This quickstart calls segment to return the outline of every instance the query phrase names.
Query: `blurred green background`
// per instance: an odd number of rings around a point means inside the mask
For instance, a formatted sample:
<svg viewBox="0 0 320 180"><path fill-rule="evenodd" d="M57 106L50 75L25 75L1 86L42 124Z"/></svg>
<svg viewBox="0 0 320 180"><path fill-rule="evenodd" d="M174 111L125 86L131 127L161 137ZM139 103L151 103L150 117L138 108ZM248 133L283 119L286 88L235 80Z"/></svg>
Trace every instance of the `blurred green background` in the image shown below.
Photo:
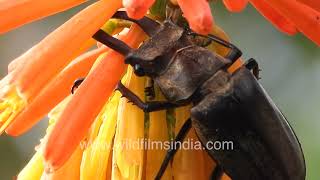
<svg viewBox="0 0 320 180"><path fill-rule="evenodd" d="M318 139L320 134L320 49L312 42L300 34L292 37L284 35L277 30L255 10L252 6L248 6L242 13L232 14L227 11L220 3L214 3L212 7L216 23L222 27L230 36L234 44L241 48L244 54L244 60L252 57L258 60L262 69L261 76L262 76L261 83L284 113L293 127L300 140L304 151L307 164L307 180L315 180L319 179L320 153L320 143ZM68 19L75 13L88 4L73 9L27 25L3 35L0 35L0 77L6 76L7 71L7 66L9 62L27 50ZM0 138L0 179L11 179L20 171L33 155L35 145L39 144L39 139L43 136L47 122L43 121L27 133L19 138L14 138L3 135Z"/></svg>

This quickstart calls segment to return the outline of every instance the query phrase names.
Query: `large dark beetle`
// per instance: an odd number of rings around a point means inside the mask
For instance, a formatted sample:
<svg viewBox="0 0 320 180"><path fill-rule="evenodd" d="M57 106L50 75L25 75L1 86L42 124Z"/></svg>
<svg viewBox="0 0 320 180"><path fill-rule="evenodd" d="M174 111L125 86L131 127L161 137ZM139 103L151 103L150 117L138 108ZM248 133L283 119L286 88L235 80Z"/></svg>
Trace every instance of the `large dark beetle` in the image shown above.
<svg viewBox="0 0 320 180"><path fill-rule="evenodd" d="M212 173L212 179L220 179L223 171L234 180L305 180L305 164L303 154L297 138L284 116L257 81L257 64L255 60L251 59L242 67L232 74L227 71L228 67L242 55L241 51L233 45L213 35L205 36L207 40L216 42L230 48L230 52L226 57L222 57L196 43L195 39L201 36L188 29L183 28L168 20L161 24L146 17L139 20L130 19L123 10L115 13L114 18L123 19L135 22L151 37L137 49L132 49L122 42L100 30L92 37L117 51L125 56L125 62L133 67L136 75L151 77L169 102L160 102L156 101L144 102L119 82L117 89L127 98L140 108L146 112L156 111L180 106L192 103L191 116L186 122L174 141L182 141L192 125L204 146L208 142L222 141L227 140L233 142L233 150L207 150L210 156L217 162L218 166ZM167 165L173 157L177 149L172 149L167 153L156 179L160 179L165 170Z"/></svg>

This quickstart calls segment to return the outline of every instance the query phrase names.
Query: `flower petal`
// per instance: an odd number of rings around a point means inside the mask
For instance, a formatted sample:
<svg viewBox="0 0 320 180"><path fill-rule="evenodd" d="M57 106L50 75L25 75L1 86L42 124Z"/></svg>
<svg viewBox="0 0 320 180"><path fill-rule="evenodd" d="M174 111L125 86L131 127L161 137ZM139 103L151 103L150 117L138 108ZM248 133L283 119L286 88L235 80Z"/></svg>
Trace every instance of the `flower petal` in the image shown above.
<svg viewBox="0 0 320 180"><path fill-rule="evenodd" d="M232 12L241 12L246 6L248 2L248 0L223 0L223 2L227 9Z"/></svg>
<svg viewBox="0 0 320 180"><path fill-rule="evenodd" d="M225 57L230 51L230 49L225 47L218 43L214 42L207 47L207 48L212 51L220 55L221 56ZM230 38L228 36L220 27L216 25L213 29L211 33L212 34L219 37L228 42L230 42ZM229 73L233 73L234 72L239 68L243 66L244 62L244 61L240 58L236 61L227 69Z"/></svg>
<svg viewBox="0 0 320 180"><path fill-rule="evenodd" d="M77 49L73 54L71 59L73 59L77 57L88 50L88 49L94 45L96 41L92 38L88 40ZM29 59L21 58L17 58L10 62L8 66L8 73L12 73L13 75L13 71L18 69L18 67L23 67L28 60Z"/></svg>
<svg viewBox="0 0 320 180"><path fill-rule="evenodd" d="M103 47L98 49L90 51L82 55L77 58L68 66L61 72L59 73L57 77L49 83L29 105L17 116L10 126L6 129L6 133L13 136L17 136L22 134L29 130L33 125L39 121L55 106L66 97L70 94L70 90L75 80L80 77L85 77L89 71L95 61L99 55L107 50L107 48Z"/></svg>
<svg viewBox="0 0 320 180"><path fill-rule="evenodd" d="M306 5L307 5L312 8L318 11L319 13L320 11L320 5L319 0L296 0L298 1Z"/></svg>
<svg viewBox="0 0 320 180"><path fill-rule="evenodd" d="M111 158L110 155L111 155L112 143L116 129L117 115L118 106L120 99L121 95L119 92L115 92L115 93L110 100L105 106L97 118L94 124L98 121L102 121L101 127L100 125L97 136L94 135L95 133L89 136L88 140L85 145L87 146L83 153L81 165L81 179L93 179L100 180L111 179L107 175L107 168L112 168L108 166Z"/></svg>
<svg viewBox="0 0 320 180"><path fill-rule="evenodd" d="M70 95L69 97L65 99L54 108L49 114L49 125L47 129L45 137L40 140L41 143L35 148L36 152L32 158L19 174L17 178L19 180L21 180L40 179L44 171L44 166L43 149L43 145L44 143L47 139L48 135L51 131L53 126L55 123L56 119L60 116L61 112L61 110L65 107L67 102L70 100Z"/></svg>
<svg viewBox="0 0 320 180"><path fill-rule="evenodd" d="M18 67L23 67L24 63L24 61L13 61L13 63L11 67L12 68L8 75L0 81L0 117L3 117L0 121L0 133L1 133L16 119L18 115L30 105L32 101L30 102L31 98L27 99L26 98L23 93L22 94L16 86L17 85L13 85L14 73L14 71L16 71ZM79 53L85 50L89 47L84 47L89 45L89 43L85 43L85 45L81 46L77 53ZM36 118L36 115L40 113L41 115L41 111L38 112L34 114L32 114L33 118ZM42 106L47 103L45 103L41 102L40 107L42 108L46 108L46 106ZM51 94L47 94L48 97L49 95L48 101L56 100L54 99L50 99ZM35 121L39 119L33 119L31 117L30 121ZM62 91L64 90L60 89L56 92L58 93ZM34 111L31 106L28 111L30 110ZM47 109L45 113L46 114L50 109ZM60 88L58 87L50 87L53 88ZM28 127L28 124L23 125ZM94 44L92 42L90 46ZM30 119L30 116L26 117ZM36 85L36 83L33 84ZM40 91L39 94L41 94ZM36 97L31 97L34 98Z"/></svg>
<svg viewBox="0 0 320 180"><path fill-rule="evenodd" d="M230 48L228 48L216 42L212 42L207 48L215 53L219 54L219 55L224 57L227 56L230 51ZM230 42L230 39L226 33L217 25L215 25L210 33L211 34L219 37L228 42Z"/></svg>
<svg viewBox="0 0 320 180"><path fill-rule="evenodd" d="M80 165L82 157L82 151L80 147L78 147L73 153L71 157L68 160L59 170L52 172L49 170L45 170L41 178L41 180L76 180L80 179Z"/></svg>
<svg viewBox="0 0 320 180"><path fill-rule="evenodd" d="M40 179L42 174L44 170L44 161L43 156L41 152L37 151L30 161L29 162L23 169L19 174L17 178L19 180L38 180Z"/></svg>
<svg viewBox="0 0 320 180"><path fill-rule="evenodd" d="M125 7L129 17L136 19L140 19L146 14L148 10L152 5L155 1L156 0L123 0L123 6Z"/></svg>
<svg viewBox="0 0 320 180"><path fill-rule="evenodd" d="M3 132L10 124L14 119L27 105L27 100L23 97L21 95L19 91L16 86L11 84L6 81L12 77L8 76L2 80L3 82L0 94L1 94L0 101L0 134L4 133Z"/></svg>
<svg viewBox="0 0 320 180"><path fill-rule="evenodd" d="M268 0L269 4L294 23L300 32L301 32L319 46L320 46L320 12L317 11L308 6L297 1L287 0Z"/></svg>
<svg viewBox="0 0 320 180"><path fill-rule="evenodd" d="M240 58L237 60L227 69L229 73L233 73L237 70L244 65L244 61Z"/></svg>
<svg viewBox="0 0 320 180"><path fill-rule="evenodd" d="M214 162L205 150L199 149L203 147L198 139L194 129L191 129L184 140L185 141L193 142L194 148L198 149L181 149L177 152L173 161L172 167L173 171L173 176L177 179L210 179L210 176L215 166ZM190 106L181 107L176 109L175 113L176 121L175 134L179 134L178 133L183 124L190 116ZM198 141L199 147L194 144Z"/></svg>
<svg viewBox="0 0 320 180"><path fill-rule="evenodd" d="M232 180L228 175L224 173L221 178L221 180Z"/></svg>
<svg viewBox="0 0 320 180"><path fill-rule="evenodd" d="M62 114L59 120L53 130L48 140L44 154L44 156L51 169L59 169L70 156L87 132L95 118L111 94L122 75L126 67L123 61L123 57L116 52L110 51L105 57L89 74L86 79L75 93L74 96ZM133 28L129 33L127 37L124 41L135 47L144 39L143 31L137 28Z"/></svg>
<svg viewBox="0 0 320 180"><path fill-rule="evenodd" d="M162 145L164 145L164 142L169 141L168 130L166 116L166 112L167 111L163 110L161 111L153 112L149 113L150 117L150 121L148 137L148 141L153 142L162 142ZM162 146L150 146L152 147L148 147L147 151L146 168L146 177L151 178L149 179L154 179L157 174L164 159L167 153L166 149ZM165 179L171 179L172 175L171 165L168 165L168 166L162 178ZM156 89L156 99L154 100L158 100L160 101L166 99L160 94L160 90Z"/></svg>
<svg viewBox="0 0 320 180"><path fill-rule="evenodd" d="M250 0L251 4L267 19L277 28L281 31L289 35L293 35L297 33L297 29L295 26L295 24L281 13L275 9L271 6L270 5L268 1L264 0Z"/></svg>
<svg viewBox="0 0 320 180"><path fill-rule="evenodd" d="M30 0L2 0L0 3L0 34L1 34L28 23L65 10L85 2L87 0L68 0L58 1Z"/></svg>
<svg viewBox="0 0 320 180"><path fill-rule="evenodd" d="M211 12L211 10L209 4L206 0L196 0L198 1L190 0L178 0L178 3L183 12L184 17L188 20L191 29L200 34L208 34L212 30L213 24L213 18Z"/></svg>
<svg viewBox="0 0 320 180"><path fill-rule="evenodd" d="M18 70L14 71L16 76L14 78L15 83L17 83L20 90L27 99L30 97L35 96L45 85L49 81L70 62L73 54L78 50L80 45L86 42L114 13L122 5L120 0L115 1L107 0L103 0L95 3L83 10L53 32L35 46L18 58L23 62L26 58L26 62L23 67L18 66Z"/></svg>
<svg viewBox="0 0 320 180"><path fill-rule="evenodd" d="M118 171L120 176L125 179L141 179L142 176L144 151L141 147L139 142L144 138L144 112L136 106L128 102L127 98L122 98L119 103L118 114L117 129L114 142L115 147L113 151L114 162L117 166ZM143 100L144 94L144 90L145 78L138 77L134 74L131 66L129 66L125 78L124 85L128 87L132 91L136 94Z"/></svg>

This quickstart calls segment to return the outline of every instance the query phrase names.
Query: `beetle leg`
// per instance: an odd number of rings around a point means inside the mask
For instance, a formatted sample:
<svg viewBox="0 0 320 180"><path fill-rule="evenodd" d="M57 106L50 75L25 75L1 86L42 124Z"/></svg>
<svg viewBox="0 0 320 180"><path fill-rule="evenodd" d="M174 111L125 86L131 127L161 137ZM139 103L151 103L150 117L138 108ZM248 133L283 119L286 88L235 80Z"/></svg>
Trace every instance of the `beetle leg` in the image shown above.
<svg viewBox="0 0 320 180"><path fill-rule="evenodd" d="M100 42L114 50L122 54L122 55L126 56L133 50L127 44L113 37L102 30L101 29L97 31L92 37L96 40Z"/></svg>
<svg viewBox="0 0 320 180"><path fill-rule="evenodd" d="M220 180L221 179L224 172L223 171L222 167L218 164L214 169L212 172L210 179L213 180Z"/></svg>
<svg viewBox="0 0 320 180"><path fill-rule="evenodd" d="M130 90L124 86L121 82L119 82L116 88L116 90L120 91L122 95L122 97L126 97L129 101L130 102L137 106L145 112L150 112L168 109L171 108L177 107L180 105L164 101L154 101L144 102L136 95Z"/></svg>
<svg viewBox="0 0 320 180"><path fill-rule="evenodd" d="M168 150L166 155L158 172L156 178L155 176L155 180L160 180L164 173L170 161L174 156L177 151L180 147L181 144L183 140L184 139L191 128L192 126L192 122L190 118L189 119L185 121L185 122L181 128L179 132L174 140L174 143L171 143L171 145L174 144L174 147L170 147L170 149Z"/></svg>
<svg viewBox="0 0 320 180"><path fill-rule="evenodd" d="M141 27L146 34L148 34L148 36L153 36L160 28L160 24L153 20L147 17L146 16L138 20L130 18L125 11L117 11L113 16L112 18L127 20L135 23Z"/></svg>
<svg viewBox="0 0 320 180"><path fill-rule="evenodd" d="M234 62L242 56L242 51L237 47L231 43L226 41L219 37L211 34L207 35L208 36L204 35L198 34L194 32L188 32L189 35L191 35L205 37L209 38L210 40L218 43L230 49L230 50L229 54L225 57L233 62Z"/></svg>
<svg viewBox="0 0 320 180"><path fill-rule="evenodd" d="M86 78L77 78L79 79L75 80L73 85L71 89L71 93L74 94L75 90L79 87L84 80Z"/></svg>
<svg viewBox="0 0 320 180"><path fill-rule="evenodd" d="M250 59L246 61L245 66L247 69L252 70L252 71L254 75L258 80L262 78L259 77L259 71L260 73L261 69L259 69L259 65L257 61L255 59L251 58Z"/></svg>

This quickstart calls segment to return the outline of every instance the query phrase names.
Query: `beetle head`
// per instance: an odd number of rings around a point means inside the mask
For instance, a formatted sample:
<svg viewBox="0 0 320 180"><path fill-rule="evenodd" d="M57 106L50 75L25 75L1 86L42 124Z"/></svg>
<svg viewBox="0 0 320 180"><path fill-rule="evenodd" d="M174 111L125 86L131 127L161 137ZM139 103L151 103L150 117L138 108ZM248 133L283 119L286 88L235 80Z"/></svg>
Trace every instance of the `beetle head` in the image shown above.
<svg viewBox="0 0 320 180"><path fill-rule="evenodd" d="M130 64L133 68L134 69L134 73L138 76L153 76L155 73L155 62L153 61L149 61L142 59L141 58L141 57L135 55L135 53L129 53L127 57L126 55L125 62L126 64Z"/></svg>
<svg viewBox="0 0 320 180"><path fill-rule="evenodd" d="M125 56L125 63L133 66L135 74L139 76L143 76L145 75L150 77L159 75L160 73L164 71L172 59L176 51L185 45L181 41L185 30L170 21L165 21L162 25L155 21L146 17L139 20L135 20L128 17L124 11L119 11L112 17L116 18L128 20L133 22L139 25L146 33L150 38L146 41L136 50L132 49L127 45L123 42L105 33L101 29L92 37Z"/></svg>
<svg viewBox="0 0 320 180"><path fill-rule="evenodd" d="M184 31L182 28L168 21L161 25L158 31L141 45L138 49L131 51L126 57L125 62L133 66L137 75L141 75L154 76L158 75L165 70L167 66L171 61L176 51L184 45L181 41Z"/></svg>

